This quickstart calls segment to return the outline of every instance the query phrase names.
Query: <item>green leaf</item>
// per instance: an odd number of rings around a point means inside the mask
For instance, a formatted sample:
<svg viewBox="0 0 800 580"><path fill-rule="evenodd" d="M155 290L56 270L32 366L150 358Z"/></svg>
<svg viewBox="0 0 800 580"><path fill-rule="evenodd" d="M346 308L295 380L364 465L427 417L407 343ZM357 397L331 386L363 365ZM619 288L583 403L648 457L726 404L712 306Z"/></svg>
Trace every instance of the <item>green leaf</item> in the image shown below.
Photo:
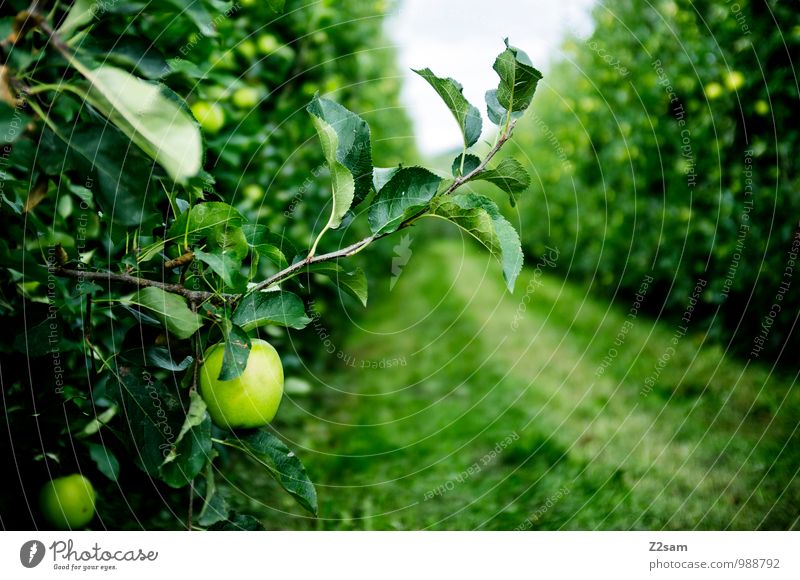
<svg viewBox="0 0 800 580"><path fill-rule="evenodd" d="M229 254L219 250L209 253L196 249L194 251L195 258L209 266L214 273L218 275L223 282L225 289L236 293L243 292L246 287L247 281L246 277L238 270L241 268L241 259L237 259Z"/></svg>
<svg viewBox="0 0 800 580"><path fill-rule="evenodd" d="M500 125L506 122L508 115L508 111L500 105L497 97L498 89L493 89L486 92L485 98L487 105L487 113L490 121L496 125ZM515 120L521 117L524 111L511 112L511 120Z"/></svg>
<svg viewBox="0 0 800 580"><path fill-rule="evenodd" d="M162 346L149 346L144 349L140 345L118 353L124 358L132 363L146 367L154 367L174 372L178 372L186 370L193 361L193 357L188 355L183 358L180 363L176 363L172 358L170 350Z"/></svg>
<svg viewBox="0 0 800 580"><path fill-rule="evenodd" d="M480 195L469 193L460 195L437 198L431 206L429 215L449 220L479 241L496 257L501 264L508 289L513 292L514 284L522 268L523 258L519 237L513 227L501 214L495 203L490 199Z"/></svg>
<svg viewBox="0 0 800 580"><path fill-rule="evenodd" d="M290 292L280 291L269 291L265 292L254 292L245 296L238 305L231 318L231 322L246 331L250 331L254 328L271 324L300 329L304 328L311 320L306 314L302 300L296 295Z"/></svg>
<svg viewBox="0 0 800 580"><path fill-rule="evenodd" d="M166 292L160 288L148 287L138 290L131 302L149 310L156 319L171 333L180 339L186 339L192 336L202 325L202 318L197 314L192 312L187 305L185 298L179 295Z"/></svg>
<svg viewBox="0 0 800 580"><path fill-rule="evenodd" d="M155 477L160 475L160 467L173 445L184 418L182 405L174 390L169 389L153 375L140 368L119 366L116 373L119 380L116 389L110 386L107 394L119 406L123 428L120 432L135 463L147 473Z"/></svg>
<svg viewBox="0 0 800 580"><path fill-rule="evenodd" d="M136 257L137 262L141 263L150 261L159 256L165 249L165 240L159 240L142 248L141 248Z"/></svg>
<svg viewBox="0 0 800 580"><path fill-rule="evenodd" d="M246 367L252 345L249 337L243 329L234 324L230 324L225 333L224 351L223 362L217 380L222 381L226 381L234 379L240 376L244 371Z"/></svg>
<svg viewBox="0 0 800 580"><path fill-rule="evenodd" d="M381 168L375 167L373 171L373 187L376 192L379 192L402 167Z"/></svg>
<svg viewBox="0 0 800 580"><path fill-rule="evenodd" d="M268 5L274 12L279 13L283 13L285 6L285 0L267 0Z"/></svg>
<svg viewBox="0 0 800 580"><path fill-rule="evenodd" d="M108 37L91 37L97 44L91 45L86 41L82 41L81 46L82 51L90 51L93 56L107 64L114 64L131 71L148 79L159 79L172 72L167 61L155 45L142 39L133 37L126 37L124 43L120 42L118 38Z"/></svg>
<svg viewBox="0 0 800 580"><path fill-rule="evenodd" d="M206 202L195 205L191 209L180 214L168 231L168 239L183 243L184 239L190 245L201 245L205 239L212 248L212 252L216 249L235 260L240 260L246 256L249 250L249 245L242 227L245 221L242 215L234 207L222 202Z"/></svg>
<svg viewBox="0 0 800 580"><path fill-rule="evenodd" d="M520 163L516 159L508 158L501 161L496 168L485 170L476 175L474 179L486 181L495 185L508 194L511 205L515 207L516 203L515 194L521 193L527 189L530 185L530 176Z"/></svg>
<svg viewBox="0 0 800 580"><path fill-rule="evenodd" d="M367 306L368 290L368 284L366 276L360 268L348 272L340 265L333 263L319 263L308 266L307 271L322 274L329 277L337 286L347 293L355 298L365 307Z"/></svg>
<svg viewBox="0 0 800 580"><path fill-rule="evenodd" d="M202 0L166 0L166 2L178 9L180 13L188 18L198 29L203 35L212 37L217 35L213 19L207 10Z"/></svg>
<svg viewBox="0 0 800 580"><path fill-rule="evenodd" d="M327 99L315 97L307 108L319 137L331 175L333 184L333 205L328 227L335 229L340 225L343 218L351 208L359 204L371 190L373 168L372 164L369 126L362 118L336 103Z"/></svg>
<svg viewBox="0 0 800 580"><path fill-rule="evenodd" d="M73 59L72 62L90 83L90 89L86 94L87 100L113 123L148 155L159 163L173 180L182 183L199 173L202 167L203 147L201 134L197 124L181 103L176 102L179 98L163 85L142 80L121 69L110 66L101 66L91 70Z"/></svg>
<svg viewBox="0 0 800 580"><path fill-rule="evenodd" d="M125 226L140 226L148 214L145 201L151 185L150 176L153 171L152 162L146 159L137 147L113 126L86 123L69 129L58 129L57 133L47 129L43 133L40 148L44 157L49 157L55 162L54 171L47 172L60 173L65 165L73 163L85 172L96 176L97 186L95 190L98 202L103 211L114 221Z"/></svg>
<svg viewBox="0 0 800 580"><path fill-rule="evenodd" d="M543 76L534 66L525 52L510 45L505 38L506 50L497 57L493 67L501 79L496 94L499 105L507 111L516 112L525 110L530 104L539 81Z"/></svg>
<svg viewBox="0 0 800 580"><path fill-rule="evenodd" d="M77 30L90 23L93 18L93 11L97 9L96 0L75 0L66 17L56 31L61 39L65 41L69 40Z"/></svg>
<svg viewBox="0 0 800 580"><path fill-rule="evenodd" d="M114 454L108 449L105 446L93 443L88 443L90 457L95 463L100 472L112 481L116 482L118 478L120 470L120 465L118 460Z"/></svg>
<svg viewBox="0 0 800 580"><path fill-rule="evenodd" d="M174 488L184 487L193 481L196 476L202 471L208 460L212 451L211 424L210 416L205 415L199 424L190 428L182 439L173 449L176 458L160 467L160 476L163 481Z"/></svg>
<svg viewBox="0 0 800 580"><path fill-rule="evenodd" d="M204 503L198 518L198 525L206 527L227 519L230 509L223 495L218 491L215 483L214 468L210 461L206 466L206 474L205 481L206 487L204 499ZM216 455L216 449L211 452Z"/></svg>
<svg viewBox="0 0 800 580"><path fill-rule="evenodd" d="M257 431L251 435L241 438L223 440L223 444L240 450L246 453L267 469L276 480L301 506L312 514L317 515L318 508L316 491L306 472L305 468L295 454L289 450L283 442L267 431Z"/></svg>
<svg viewBox="0 0 800 580"><path fill-rule="evenodd" d="M464 154L462 155L458 155L453 161L451 170L454 177L459 177L463 175L467 175L477 168L480 165L481 161L477 156L470 154ZM463 172L462 169L462 163L463 165Z"/></svg>
<svg viewBox="0 0 800 580"><path fill-rule="evenodd" d="M183 439L190 430L202 424L207 415L207 407L205 402L199 394L195 391L191 391L190 396L190 405L184 421L178 434L174 442L173 448L165 458L162 464L166 464L174 461L177 456L175 448Z"/></svg>
<svg viewBox="0 0 800 580"><path fill-rule="evenodd" d="M190 395L190 405L180 430L162 464L160 470L161 479L170 486L179 488L189 484L202 470L212 453L211 422L206 409L206 405L201 396L193 390Z"/></svg>
<svg viewBox="0 0 800 580"><path fill-rule="evenodd" d="M373 201L369 211L368 219L373 234L382 234L394 232L403 221L426 207L437 192L441 178L426 169L418 167L400 168L383 187Z"/></svg>
<svg viewBox="0 0 800 580"><path fill-rule="evenodd" d="M258 255L266 258L281 270L289 266L289 261L296 253L294 247L282 237L269 231L266 225L259 224L248 224L242 225L242 231L249 246L256 251Z"/></svg>
<svg viewBox="0 0 800 580"><path fill-rule="evenodd" d="M427 81L439 95L453 114L459 125L466 149L476 143L480 136L482 128L482 120L479 110L467 101L463 94L463 86L452 78L439 78L428 68L419 70L413 70Z"/></svg>

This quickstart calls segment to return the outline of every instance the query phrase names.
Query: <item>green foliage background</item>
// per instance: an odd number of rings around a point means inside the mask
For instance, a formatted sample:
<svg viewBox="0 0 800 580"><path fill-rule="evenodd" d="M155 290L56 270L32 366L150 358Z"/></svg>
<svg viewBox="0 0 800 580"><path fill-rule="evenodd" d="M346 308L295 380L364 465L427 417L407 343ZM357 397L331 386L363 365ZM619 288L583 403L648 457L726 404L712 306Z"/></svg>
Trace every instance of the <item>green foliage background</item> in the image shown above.
<svg viewBox="0 0 800 580"><path fill-rule="evenodd" d="M558 247L568 257L557 264L565 273L601 294L629 303L647 275L656 280L645 305L648 311L679 323L699 278L709 281L691 321L693 331L707 330L710 337L744 356L749 356L775 303L782 308L756 358L794 362L788 354L800 346L795 326L800 308L800 294L792 290L777 298L782 282L797 286L797 263L789 277L783 277L800 225L800 181L797 164L799 135L796 117L798 86L793 67L800 45L800 12L783 2L760 0L728 2L668 0L642 4L611 0L594 9L595 30L587 39L571 38L565 45L565 58L553 66L529 116L520 127L518 157L534 175L532 193L522 208L522 236L532 254L543 255L546 244Z"/></svg>

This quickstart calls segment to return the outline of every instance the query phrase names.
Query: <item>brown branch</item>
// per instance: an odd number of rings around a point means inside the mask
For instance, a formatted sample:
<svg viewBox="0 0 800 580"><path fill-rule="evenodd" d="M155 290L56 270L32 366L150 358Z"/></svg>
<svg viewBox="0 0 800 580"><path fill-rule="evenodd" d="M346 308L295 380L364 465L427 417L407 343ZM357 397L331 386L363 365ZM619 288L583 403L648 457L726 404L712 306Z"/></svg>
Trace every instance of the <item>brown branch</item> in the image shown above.
<svg viewBox="0 0 800 580"><path fill-rule="evenodd" d="M172 260L165 261L164 266L165 269L174 269L174 268L190 264L194 258L194 252L188 251L177 258Z"/></svg>
<svg viewBox="0 0 800 580"><path fill-rule="evenodd" d="M187 298L190 304L199 304L207 300L234 301L239 295L221 294L205 291L190 290L179 284L167 283L124 274L71 269L71 268L58 267L53 270L54 275L81 280L88 280L123 284L135 286L140 288L151 287L159 288L167 292L178 294Z"/></svg>
<svg viewBox="0 0 800 580"><path fill-rule="evenodd" d="M496 144L492 148L480 164L474 169L466 175L456 178L451 186L445 191L443 195L448 195L465 183L473 179L485 170L489 162L500 150L503 146L511 137L516 121L512 121L507 128L499 137Z"/></svg>

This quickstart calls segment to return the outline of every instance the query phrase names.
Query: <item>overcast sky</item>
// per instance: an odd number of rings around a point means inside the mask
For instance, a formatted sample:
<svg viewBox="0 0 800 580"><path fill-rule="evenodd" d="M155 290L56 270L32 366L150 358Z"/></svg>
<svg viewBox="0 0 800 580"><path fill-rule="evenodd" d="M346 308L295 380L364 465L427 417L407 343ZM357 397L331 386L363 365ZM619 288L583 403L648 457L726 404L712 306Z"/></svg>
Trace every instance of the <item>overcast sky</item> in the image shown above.
<svg viewBox="0 0 800 580"><path fill-rule="evenodd" d="M503 38L508 36L511 44L525 50L539 69L546 73L547 64L558 57L560 46L566 32L571 30L584 37L591 29L589 13L593 0L461 0L402 0L401 5L387 23L390 37L398 46L400 64L406 72L403 99L414 122L421 153L431 155L460 147L461 139L456 123L443 103L427 82L408 69L429 67L437 76L454 78L464 85L464 95L483 112L485 128L487 123L484 99L485 90L496 87L498 78L492 67L494 59L503 49Z"/></svg>

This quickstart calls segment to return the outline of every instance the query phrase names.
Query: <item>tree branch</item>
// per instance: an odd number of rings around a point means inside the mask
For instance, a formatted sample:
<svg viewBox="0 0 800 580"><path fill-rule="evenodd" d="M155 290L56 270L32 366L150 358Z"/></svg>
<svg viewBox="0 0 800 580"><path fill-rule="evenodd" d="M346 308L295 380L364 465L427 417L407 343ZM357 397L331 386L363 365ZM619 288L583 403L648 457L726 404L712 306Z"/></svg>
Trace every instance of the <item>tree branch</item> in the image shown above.
<svg viewBox="0 0 800 580"><path fill-rule="evenodd" d="M168 283L122 274L81 270L60 267L54 270L56 275L77 279L119 283L140 287L154 287L183 296L194 306L208 300L235 302L243 295L222 294L205 291L189 290L181 284ZM341 249L323 254L308 257L289 266L255 285L248 293L258 292L292 277L311 265L351 256L359 252L374 241L391 234L372 235ZM491 160L511 137L515 123L512 122L507 130L500 135L497 142L478 166L466 175L457 177L442 195L448 195L483 172ZM401 223L397 231L408 227L417 219L425 214L428 209L423 209ZM179 260L189 256L184 255Z"/></svg>
<svg viewBox="0 0 800 580"><path fill-rule="evenodd" d="M304 268L317 263L334 260L339 258L352 256L375 240L376 236L372 235L357 242L339 250L307 258L292 265L262 281L253 288L250 292L257 292L293 276Z"/></svg>
<svg viewBox="0 0 800 580"><path fill-rule="evenodd" d="M167 292L183 295L192 304L199 304L207 300L217 300L221 301L234 300L239 295L219 294L207 291L190 290L181 285L157 281L125 274L119 274L61 267L53 269L53 273L59 276L76 279L125 284L135 286L140 288L153 287L159 288Z"/></svg>

